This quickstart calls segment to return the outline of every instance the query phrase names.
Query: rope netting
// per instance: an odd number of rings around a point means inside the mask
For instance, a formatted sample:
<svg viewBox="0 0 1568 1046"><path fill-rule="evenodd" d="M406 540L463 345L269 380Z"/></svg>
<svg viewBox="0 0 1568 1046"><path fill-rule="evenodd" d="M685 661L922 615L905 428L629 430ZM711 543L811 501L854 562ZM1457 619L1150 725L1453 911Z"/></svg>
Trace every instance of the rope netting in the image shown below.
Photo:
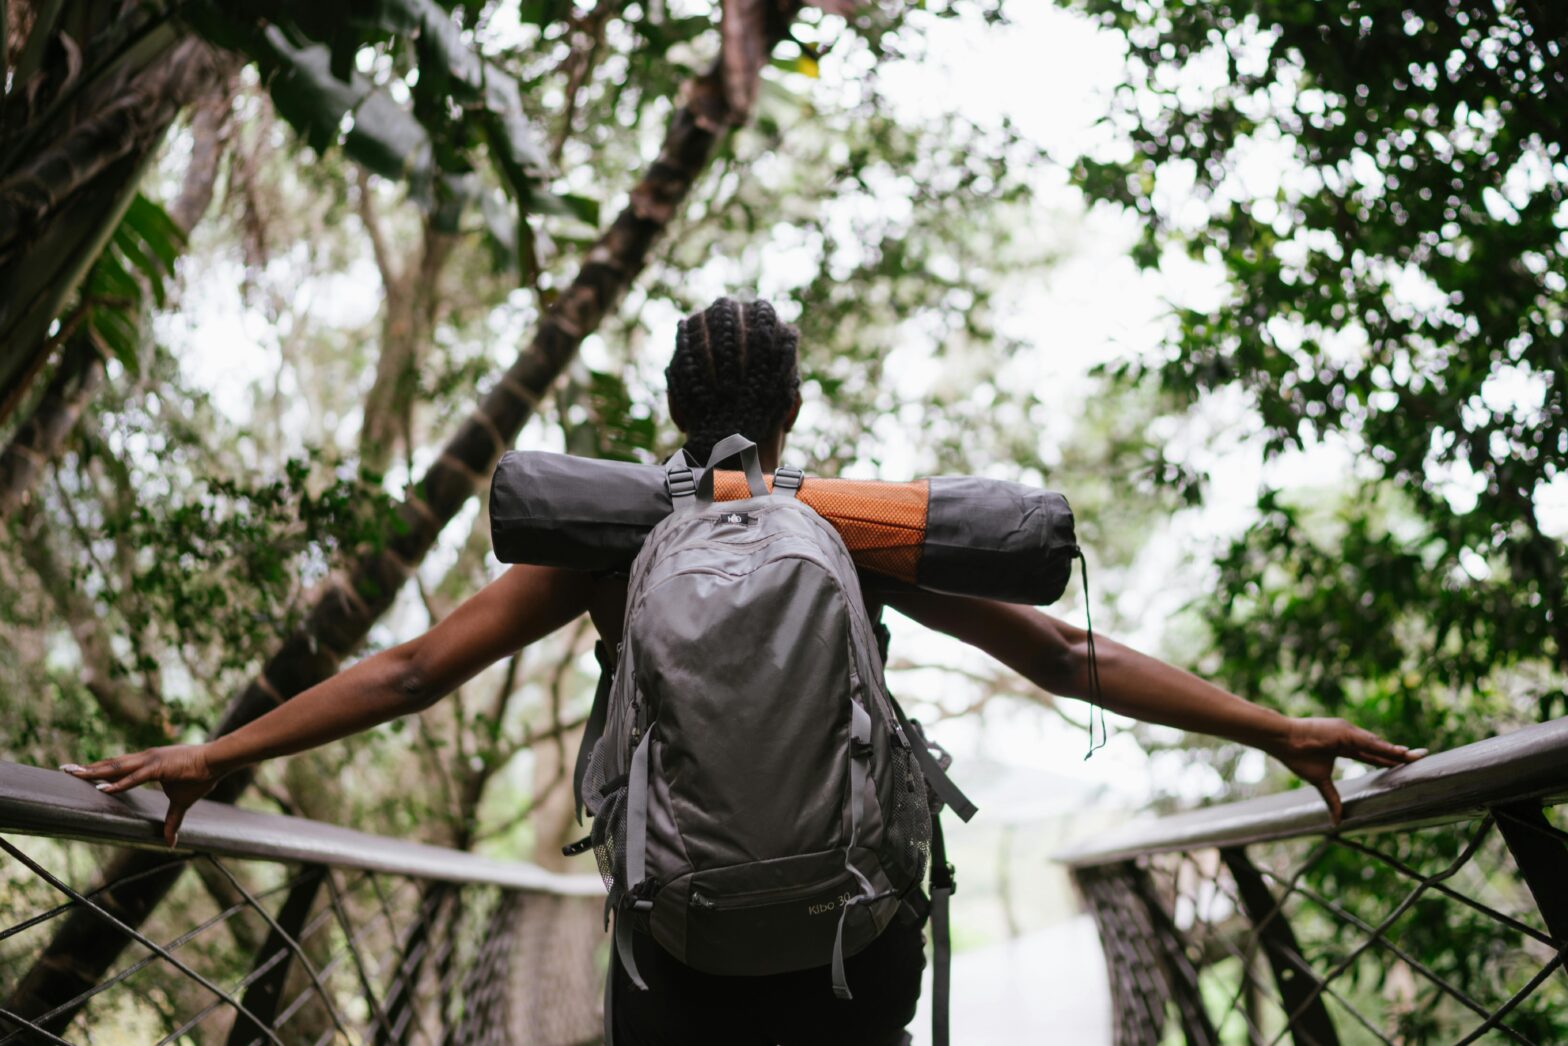
<svg viewBox="0 0 1568 1046"><path fill-rule="evenodd" d="M1274 1044L1514 1042L1545 1045L1568 1042L1568 842L1558 810L1531 805L1497 807L1474 821L1388 830L1375 835L1341 834L1231 847L1195 847L1074 868L1075 879L1101 933L1113 993L1114 1037L1119 1046L1168 1042Z"/></svg>
<svg viewBox="0 0 1568 1046"><path fill-rule="evenodd" d="M223 1042L234 1044L418 1043L423 1044L545 1043L560 1046L596 1041L600 1028L597 985L603 958L595 954L594 934L552 932L557 926L596 928L593 899L537 893L485 883L455 883L348 867L227 858L201 853L177 855L110 883L96 881L109 847L51 839L0 838L0 1044L122 1041L153 1044ZM145 919L129 918L120 895L139 881L183 868L178 887ZM38 962L43 954L83 954L95 947L118 951L111 969L101 976L83 975L66 991L74 970ZM94 930L65 945L54 939L69 913L92 912Z"/></svg>

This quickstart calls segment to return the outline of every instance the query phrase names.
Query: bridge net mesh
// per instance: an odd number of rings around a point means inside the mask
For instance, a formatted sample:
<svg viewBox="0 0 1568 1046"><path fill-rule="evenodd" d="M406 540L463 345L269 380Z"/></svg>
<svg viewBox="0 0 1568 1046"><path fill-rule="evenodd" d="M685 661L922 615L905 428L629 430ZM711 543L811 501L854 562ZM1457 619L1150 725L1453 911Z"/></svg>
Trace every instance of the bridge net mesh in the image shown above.
<svg viewBox="0 0 1568 1046"><path fill-rule="evenodd" d="M1559 920L1568 899L1568 841L1558 811L1499 809L1473 822L1386 832L1149 854L1127 861L1075 869L1075 879L1100 932L1110 975L1117 1046L1170 1043L1568 1043L1568 936Z"/></svg>
<svg viewBox="0 0 1568 1046"><path fill-rule="evenodd" d="M0 1045L44 1043L515 1043L567 1046L599 1041L600 948L581 928L595 928L597 900L526 893L483 884L455 884L349 868L219 858L205 854L172 856L147 863L133 876L145 884L161 875L178 874L176 887L135 930L127 916L136 881L97 882L112 848L47 839L0 836ZM91 962L93 941L131 939L105 970ZM93 916L75 943L55 940L72 914ZM72 957L63 963L38 963L45 951Z"/></svg>

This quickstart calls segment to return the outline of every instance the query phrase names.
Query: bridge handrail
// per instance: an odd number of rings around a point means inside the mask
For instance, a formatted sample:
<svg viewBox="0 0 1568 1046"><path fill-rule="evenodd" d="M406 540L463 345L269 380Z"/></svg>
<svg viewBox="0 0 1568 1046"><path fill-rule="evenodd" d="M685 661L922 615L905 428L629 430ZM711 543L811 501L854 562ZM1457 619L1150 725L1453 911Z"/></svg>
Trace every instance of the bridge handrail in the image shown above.
<svg viewBox="0 0 1568 1046"><path fill-rule="evenodd" d="M1568 717L1431 755L1404 767L1373 772L1338 785L1345 809L1341 832L1466 820L1501 802L1532 801L1548 806L1568 800ZM1097 834L1056 855L1058 861L1075 868L1108 864L1143 855L1207 847L1227 847L1325 834L1333 829L1325 805L1314 789L1302 788L1257 798L1212 806L1155 819L1140 819L1110 831Z"/></svg>
<svg viewBox="0 0 1568 1046"><path fill-rule="evenodd" d="M499 861L463 851L395 839L304 818L261 812L205 800L197 802L188 812L179 835L179 851L198 851L226 857L327 865L461 884L482 884L529 892L568 896L602 896L604 888L599 876L558 874L524 862ZM150 789L138 789L115 796L104 795L91 785L62 772L0 761L0 831L162 850L161 827L166 807L165 797Z"/></svg>

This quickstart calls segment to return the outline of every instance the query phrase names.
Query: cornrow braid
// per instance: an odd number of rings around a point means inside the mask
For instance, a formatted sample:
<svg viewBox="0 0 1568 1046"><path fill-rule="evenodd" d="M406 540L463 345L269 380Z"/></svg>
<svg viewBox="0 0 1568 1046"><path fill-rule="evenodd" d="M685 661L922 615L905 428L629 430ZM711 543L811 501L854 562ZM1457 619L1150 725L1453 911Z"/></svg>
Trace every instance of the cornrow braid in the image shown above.
<svg viewBox="0 0 1568 1046"><path fill-rule="evenodd" d="M758 443L777 429L792 407L800 385L797 364L798 333L794 327L780 322L771 304L763 300L744 304L723 297L704 310L688 316L678 324L675 351L665 372L671 403L687 426L687 450L703 463L717 442L736 431Z"/></svg>

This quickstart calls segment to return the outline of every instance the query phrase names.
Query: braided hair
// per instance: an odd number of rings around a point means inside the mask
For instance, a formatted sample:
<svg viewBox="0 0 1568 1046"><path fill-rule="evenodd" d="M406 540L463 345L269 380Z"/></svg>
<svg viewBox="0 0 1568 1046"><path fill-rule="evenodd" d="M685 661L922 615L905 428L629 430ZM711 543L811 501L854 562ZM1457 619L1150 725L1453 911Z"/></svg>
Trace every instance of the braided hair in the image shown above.
<svg viewBox="0 0 1568 1046"><path fill-rule="evenodd" d="M779 321L773 306L764 300L745 304L723 297L704 310L692 314L678 323L675 351L665 372L671 406L687 431L687 450L700 462L705 462L714 444L736 431L759 443L781 425L795 404L800 384L797 366L798 330Z"/></svg>

